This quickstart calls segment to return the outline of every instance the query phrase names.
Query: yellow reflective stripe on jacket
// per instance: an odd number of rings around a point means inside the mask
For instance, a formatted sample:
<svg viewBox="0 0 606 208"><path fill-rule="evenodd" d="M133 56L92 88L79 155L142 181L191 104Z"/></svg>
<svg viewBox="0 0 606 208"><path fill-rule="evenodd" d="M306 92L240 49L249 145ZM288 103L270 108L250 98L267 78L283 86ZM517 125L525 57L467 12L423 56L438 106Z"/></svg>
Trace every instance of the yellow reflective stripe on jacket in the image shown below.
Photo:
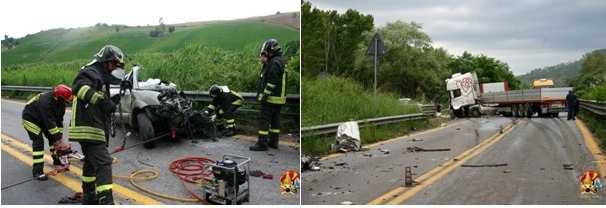
<svg viewBox="0 0 606 208"><path fill-rule="evenodd" d="M242 105L242 100L240 99L234 101L233 100L232 105Z"/></svg>
<svg viewBox="0 0 606 208"><path fill-rule="evenodd" d="M89 140L105 142L105 132L101 129L92 127L84 126L71 126L68 128L69 138L70 140L77 141Z"/></svg>
<svg viewBox="0 0 606 208"><path fill-rule="evenodd" d="M37 94L37 95L33 97L25 103L27 104L25 105L28 105L33 102L37 101L42 93L41 93Z"/></svg>
<svg viewBox="0 0 606 208"><path fill-rule="evenodd" d="M280 133L280 129L270 129L269 132L274 133Z"/></svg>
<svg viewBox="0 0 606 208"><path fill-rule="evenodd" d="M110 190L113 188L113 184L108 184L104 185L101 185L96 187L96 192L98 193Z"/></svg>
<svg viewBox="0 0 606 208"><path fill-rule="evenodd" d="M94 176L81 176L82 181L86 183L88 183L96 181L96 177Z"/></svg>
<svg viewBox="0 0 606 208"><path fill-rule="evenodd" d="M268 135L269 134L268 131L259 130L258 133L260 135Z"/></svg>
<svg viewBox="0 0 606 208"><path fill-rule="evenodd" d="M39 134L41 130L37 125L31 122L26 120L22 120L22 123L25 129L30 132L35 134Z"/></svg>
<svg viewBox="0 0 606 208"><path fill-rule="evenodd" d="M85 96L88 91L90 90L90 86L86 85L84 85L78 90L77 97L78 98L82 100L85 100Z"/></svg>
<svg viewBox="0 0 606 208"><path fill-rule="evenodd" d="M99 92L95 92L92 96L90 102L90 103L95 104L99 101L103 99L104 97L104 95L103 94Z"/></svg>
<svg viewBox="0 0 606 208"><path fill-rule="evenodd" d="M212 110L215 110L217 108L213 105L211 104L207 106L209 107L208 108Z"/></svg>
<svg viewBox="0 0 606 208"><path fill-rule="evenodd" d="M270 90L266 89L265 88L263 92L266 94L271 94L272 92Z"/></svg>
<svg viewBox="0 0 606 208"><path fill-rule="evenodd" d="M72 108L70 124L71 127L75 127L76 118L77 104L78 99L74 99L72 102Z"/></svg>
<svg viewBox="0 0 606 208"><path fill-rule="evenodd" d="M61 129L57 127L50 129L49 132L54 135L60 133L61 131Z"/></svg>
<svg viewBox="0 0 606 208"><path fill-rule="evenodd" d="M225 121L228 123L234 123L235 121L235 119L229 119Z"/></svg>
<svg viewBox="0 0 606 208"><path fill-rule="evenodd" d="M279 97L275 96L270 96L267 98L267 102L275 104L285 104L286 102L286 72L285 70L282 76L282 83L280 95Z"/></svg>
<svg viewBox="0 0 606 208"><path fill-rule="evenodd" d="M32 156L40 156L44 155L44 151L33 151L32 154Z"/></svg>
<svg viewBox="0 0 606 208"><path fill-rule="evenodd" d="M35 164L40 163L44 163L44 158L40 158L38 159L33 159L33 163Z"/></svg>
<svg viewBox="0 0 606 208"><path fill-rule="evenodd" d="M274 89L276 85L271 83L267 83L267 85L268 87L273 89L273 87Z"/></svg>

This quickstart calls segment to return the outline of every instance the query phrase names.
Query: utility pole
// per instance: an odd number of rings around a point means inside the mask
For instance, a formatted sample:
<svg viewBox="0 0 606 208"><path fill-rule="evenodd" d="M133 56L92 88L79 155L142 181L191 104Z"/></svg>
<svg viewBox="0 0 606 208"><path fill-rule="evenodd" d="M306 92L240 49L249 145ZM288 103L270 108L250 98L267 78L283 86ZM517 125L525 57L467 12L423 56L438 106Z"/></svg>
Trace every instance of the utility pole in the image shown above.
<svg viewBox="0 0 606 208"><path fill-rule="evenodd" d="M385 48L382 40L379 34L377 32L372 39L367 50L367 55L372 55L374 59L374 93L376 96L378 81L377 83L378 63L378 58L385 53Z"/></svg>

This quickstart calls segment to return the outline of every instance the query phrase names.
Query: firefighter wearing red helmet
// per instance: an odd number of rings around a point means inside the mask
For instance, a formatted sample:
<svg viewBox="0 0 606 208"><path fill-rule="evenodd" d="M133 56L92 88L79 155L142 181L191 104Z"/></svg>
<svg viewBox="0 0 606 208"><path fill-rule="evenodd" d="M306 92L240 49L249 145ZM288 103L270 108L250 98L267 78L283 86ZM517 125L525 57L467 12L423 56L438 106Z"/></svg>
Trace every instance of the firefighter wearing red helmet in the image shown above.
<svg viewBox="0 0 606 208"><path fill-rule="evenodd" d="M54 88L52 92L41 93L35 96L28 101L22 113L22 123L27 133L32 141L32 151L33 161L32 172L34 179L43 181L49 178L43 173L44 159L44 142L43 137L47 138L54 165L60 165L59 159L55 153L54 148L54 143L62 139L63 120L66 104L72 101L72 92L70 87L60 84Z"/></svg>

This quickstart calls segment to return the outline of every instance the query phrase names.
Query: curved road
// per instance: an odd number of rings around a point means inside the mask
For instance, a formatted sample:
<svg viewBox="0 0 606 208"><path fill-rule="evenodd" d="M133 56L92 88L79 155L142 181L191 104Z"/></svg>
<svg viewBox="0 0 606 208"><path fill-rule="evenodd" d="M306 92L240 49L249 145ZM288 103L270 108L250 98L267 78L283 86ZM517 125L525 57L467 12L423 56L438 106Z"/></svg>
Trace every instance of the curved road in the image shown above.
<svg viewBox="0 0 606 208"><path fill-rule="evenodd" d="M322 161L321 172L303 172L303 187L302 200L303 204L338 204L342 203L365 204L369 203L386 204L606 204L606 196L603 192L600 199L584 199L580 197L578 177L584 170L595 169L596 162L585 146L583 139L574 122L560 119L544 118L521 119L514 122L511 118L495 117L454 120L450 122L447 126L391 140L378 145L372 145L369 151L330 156ZM404 168L410 166L415 174L414 178L422 181L417 188L403 188ZM450 147L450 151L422 152L410 152L406 149L413 146L429 149ZM460 164L473 165L502 165L498 167L461 167ZM572 164L572 170L564 169L563 164ZM380 150L390 150L388 154Z"/></svg>

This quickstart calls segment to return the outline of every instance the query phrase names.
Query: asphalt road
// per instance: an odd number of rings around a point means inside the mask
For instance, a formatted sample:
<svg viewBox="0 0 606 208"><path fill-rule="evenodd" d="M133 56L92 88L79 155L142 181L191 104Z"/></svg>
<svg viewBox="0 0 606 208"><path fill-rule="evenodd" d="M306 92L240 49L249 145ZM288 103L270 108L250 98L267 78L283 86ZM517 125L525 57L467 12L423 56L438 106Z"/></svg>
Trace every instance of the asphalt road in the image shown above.
<svg viewBox="0 0 606 208"><path fill-rule="evenodd" d="M409 198L397 203L410 204L586 204L605 204L604 197L600 200L586 200L579 197L577 177L586 169L592 168L593 158L585 146L583 140L574 122L560 119L540 118L520 119L510 132L464 163L473 165L507 163L506 167L458 167ZM398 138L382 144L373 146L368 151L351 153L333 157L321 161L321 172L303 172L303 181L302 204L338 204L342 203L365 204L380 198L397 198L399 195L387 196L390 191L403 187L404 170L406 166L412 167L415 178L427 173L431 170L440 168L449 161L458 161L458 156L484 141L488 143L493 140L491 135L499 135L500 128L512 123L511 118L495 117L460 119L451 122L446 126L415 135ZM410 152L405 149L412 146L424 148L450 148L450 151L430 152ZM564 170L563 164L574 164L574 170ZM389 150L390 154L386 154L379 150Z"/></svg>
<svg viewBox="0 0 606 208"><path fill-rule="evenodd" d="M249 137L237 136L233 138L222 138L218 142L204 141L193 143L188 140L166 141L160 142L155 149L145 149L141 146L112 155L119 161L113 167L113 174L124 176L141 169L155 169L160 171L159 177L151 181L140 182L145 187L169 195L187 198L189 194L178 179L168 170L169 162L187 156L201 156L216 160L220 159L224 154L234 154L252 157L251 170L258 170L273 175L273 180L251 177L251 204L299 204L299 196L281 196L279 188L279 178L283 171L290 170L299 170L299 150L282 144L279 150L271 150L267 152L251 152L247 148L254 143ZM32 181L2 191L2 204L55 204L63 196L74 192L53 180L44 182ZM10 100L2 99L1 114L1 132L31 146L31 142L27 136L21 124L21 112L23 108L23 104ZM17 180L26 178L31 176L31 167L18 160L3 149L1 161L2 162L1 179L3 187ZM139 194L148 196L165 204L190 204L152 196L139 190L123 179L114 179L114 183L125 187ZM119 196L113 192L118 204L137 204L128 197ZM120 145L122 140L120 131L116 138L110 141L110 150ZM138 142L135 134L127 140L127 146ZM64 126L68 126L70 112L66 112ZM74 143L75 150L80 150L78 144ZM76 162L75 166L81 166L80 162ZM68 134L63 137L67 139ZM49 147L45 146L46 151Z"/></svg>

